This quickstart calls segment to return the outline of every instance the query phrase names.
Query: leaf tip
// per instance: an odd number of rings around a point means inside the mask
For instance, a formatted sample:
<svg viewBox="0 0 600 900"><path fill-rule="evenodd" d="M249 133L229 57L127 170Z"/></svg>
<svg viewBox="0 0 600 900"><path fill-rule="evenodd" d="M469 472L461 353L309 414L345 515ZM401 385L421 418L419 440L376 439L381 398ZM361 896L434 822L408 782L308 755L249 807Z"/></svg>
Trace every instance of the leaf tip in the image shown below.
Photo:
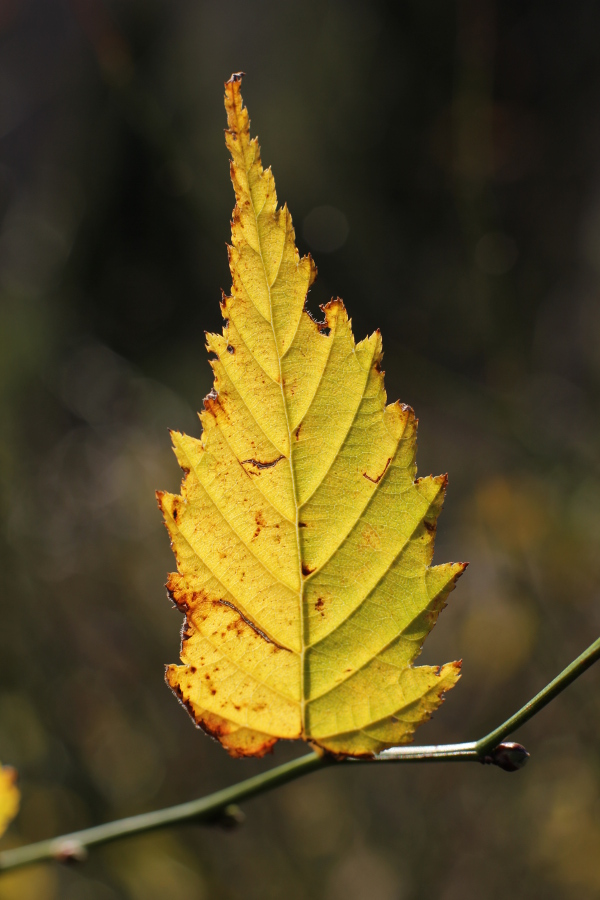
<svg viewBox="0 0 600 900"><path fill-rule="evenodd" d="M231 74L230 78L225 82L225 86L226 85L237 83L241 83L243 77L245 77L246 73L241 71Z"/></svg>

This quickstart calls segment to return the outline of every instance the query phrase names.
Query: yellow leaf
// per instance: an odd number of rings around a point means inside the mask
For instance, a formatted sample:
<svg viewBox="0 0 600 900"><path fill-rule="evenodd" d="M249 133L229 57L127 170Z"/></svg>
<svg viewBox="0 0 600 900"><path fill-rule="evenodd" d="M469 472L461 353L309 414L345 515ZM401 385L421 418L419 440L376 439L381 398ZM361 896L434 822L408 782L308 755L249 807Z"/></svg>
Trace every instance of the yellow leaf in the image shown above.
<svg viewBox="0 0 600 900"><path fill-rule="evenodd" d="M171 597L185 616L181 665L167 667L167 680L198 724L218 738L233 756L262 755L279 739L304 739L337 755L367 755L410 740L417 725L427 719L459 677L459 663L418 667L411 666L465 564L430 566L436 524L447 482L446 476L415 479L416 421L411 408L397 403L387 406L380 363L382 351L379 331L356 345L344 305L338 298L323 307L325 322L317 323L305 309L306 294L317 272L310 256L299 259L288 207L278 208L273 174L262 168L257 139L250 139L248 114L242 103L239 74L226 82L227 143L236 198L229 255L233 292L222 300L223 333L207 335L215 386L203 403L201 440L173 432L175 454L186 475L180 495L158 494L179 566L167 584Z"/></svg>
<svg viewBox="0 0 600 900"><path fill-rule="evenodd" d="M14 819L18 812L20 801L20 794L16 784L17 773L13 768L6 766L0 766L0 836L4 833L10 822Z"/></svg>

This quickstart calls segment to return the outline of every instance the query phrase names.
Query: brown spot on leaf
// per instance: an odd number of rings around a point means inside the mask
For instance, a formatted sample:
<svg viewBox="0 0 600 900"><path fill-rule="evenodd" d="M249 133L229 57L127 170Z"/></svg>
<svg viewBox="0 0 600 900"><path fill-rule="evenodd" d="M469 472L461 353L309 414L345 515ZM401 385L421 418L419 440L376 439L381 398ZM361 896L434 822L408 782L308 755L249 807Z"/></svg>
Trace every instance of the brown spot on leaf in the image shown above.
<svg viewBox="0 0 600 900"><path fill-rule="evenodd" d="M270 461L260 461L252 458L240 461L242 466L249 465L259 470L268 469L273 467L281 460L285 458L282 454L274 460Z"/></svg>
<svg viewBox="0 0 600 900"><path fill-rule="evenodd" d="M251 540L255 540L259 535L262 529L266 524L262 515L262 513L259 509L255 516L256 529Z"/></svg>
<svg viewBox="0 0 600 900"><path fill-rule="evenodd" d="M254 633L270 644L279 649L291 652L289 648L285 647L270 637L245 615L233 604L228 601L222 599L217 602L221 605L226 606L233 610L239 617L236 624L239 623L239 627L242 628L241 622L243 621L246 625L250 627ZM223 638L225 635L223 632Z"/></svg>
<svg viewBox="0 0 600 900"><path fill-rule="evenodd" d="M387 470L391 462L391 458L388 459L383 470L377 477L373 478L363 471L363 477L364 477L371 482L377 485Z"/></svg>
<svg viewBox="0 0 600 900"><path fill-rule="evenodd" d="M310 568L307 564L303 562L301 566L302 574L305 576L311 575L310 574L315 571L315 567Z"/></svg>
<svg viewBox="0 0 600 900"><path fill-rule="evenodd" d="M214 388L204 399L203 404L206 411L208 413L216 420L218 419L219 412L225 413L220 400ZM229 417L225 414L227 419Z"/></svg>
<svg viewBox="0 0 600 900"><path fill-rule="evenodd" d="M379 533L370 523L365 522L361 534L361 542L360 546L373 550L378 551L381 549L381 541Z"/></svg>

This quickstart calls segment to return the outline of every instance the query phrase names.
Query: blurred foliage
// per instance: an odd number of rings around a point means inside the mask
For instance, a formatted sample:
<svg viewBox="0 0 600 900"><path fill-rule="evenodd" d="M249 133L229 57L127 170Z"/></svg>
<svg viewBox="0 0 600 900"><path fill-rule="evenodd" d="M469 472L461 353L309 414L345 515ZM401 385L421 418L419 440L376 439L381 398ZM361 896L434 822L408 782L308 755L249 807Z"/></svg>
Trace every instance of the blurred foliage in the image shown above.
<svg viewBox="0 0 600 900"><path fill-rule="evenodd" d="M0 758L19 769L23 810L2 843L33 840L199 795L264 768L266 761L234 761L192 725L163 683L163 665L178 660L180 614L170 608L162 586L172 563L153 490L178 488L178 470L169 448L168 426L198 434L195 414L211 384L202 331L219 328L219 287L229 288L225 243L233 200L223 139L222 84L232 71L246 70L245 92L264 150L295 218L300 250L312 249L321 272L310 296L311 308L339 293L352 311L356 336L382 328L389 397L412 404L420 418L420 473L450 471L450 490L438 533L436 558L472 561L422 656L423 662L464 657L463 680L421 738L430 741L474 739L511 712L595 638L600 627L600 170L600 9L589 0L569 4L486 0L286 3L194 0L7 0L0 6L0 69L5 96L0 114L0 381L1 597ZM231 834L193 825L99 849L81 868L36 867L0 879L0 900L106 900L169 897L414 900L468 896L592 900L600 889L600 672L592 670L518 735L534 751L530 765L516 776L468 765L325 771L247 804L247 824ZM298 751L278 748L275 762Z"/></svg>
<svg viewBox="0 0 600 900"><path fill-rule="evenodd" d="M8 825L17 815L20 803L20 796L18 788L16 784L17 778L17 772L12 767L0 766L0 836L5 832Z"/></svg>

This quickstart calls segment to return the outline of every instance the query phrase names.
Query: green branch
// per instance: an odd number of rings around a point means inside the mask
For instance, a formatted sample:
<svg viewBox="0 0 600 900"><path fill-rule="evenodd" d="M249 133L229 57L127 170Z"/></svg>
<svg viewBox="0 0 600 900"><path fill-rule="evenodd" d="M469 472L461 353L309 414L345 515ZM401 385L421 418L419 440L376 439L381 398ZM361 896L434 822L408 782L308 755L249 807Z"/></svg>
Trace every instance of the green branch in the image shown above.
<svg viewBox="0 0 600 900"><path fill-rule="evenodd" d="M313 752L205 797L162 810L142 814L0 853L0 870L7 870L43 860L83 860L90 847L186 821L203 822L209 824L235 822L237 813L236 804L322 768L335 765L378 763L473 761L495 765L507 771L520 770L530 756L522 745L510 742L502 743L503 739L529 720L600 658L600 639L598 639L539 693L506 721L478 741L456 744L399 747L387 750L373 758L337 760L325 754Z"/></svg>

